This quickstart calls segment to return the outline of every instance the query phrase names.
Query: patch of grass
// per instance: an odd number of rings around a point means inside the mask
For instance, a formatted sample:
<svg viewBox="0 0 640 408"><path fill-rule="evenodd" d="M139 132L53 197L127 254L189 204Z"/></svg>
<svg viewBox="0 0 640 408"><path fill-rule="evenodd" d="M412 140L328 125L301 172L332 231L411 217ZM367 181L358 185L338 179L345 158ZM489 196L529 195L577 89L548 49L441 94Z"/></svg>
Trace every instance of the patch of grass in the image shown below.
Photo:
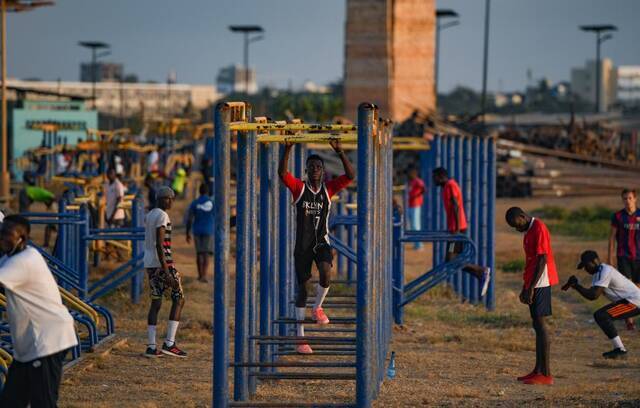
<svg viewBox="0 0 640 408"><path fill-rule="evenodd" d="M477 315L470 315L465 318L470 323L479 324L490 328L501 329L520 327L526 327L530 326L530 321L510 313L484 313Z"/></svg>
<svg viewBox="0 0 640 408"><path fill-rule="evenodd" d="M602 240L607 238L609 231L609 221L613 210L606 207L600 206L582 207L572 211L567 210L566 208L553 206L546 206L532 211L533 215L547 221L551 231L558 234L578 237L587 241L596 240Z"/></svg>
<svg viewBox="0 0 640 408"><path fill-rule="evenodd" d="M558 234L578 237L586 241L605 240L608 238L610 221L601 220L595 221L572 221L568 220L555 224L548 225L551 231Z"/></svg>
<svg viewBox="0 0 640 408"><path fill-rule="evenodd" d="M516 259L518 260L514 260L508 261L500 265L500 268L503 272L508 273L518 273L523 271L525 266L525 263L523 259Z"/></svg>

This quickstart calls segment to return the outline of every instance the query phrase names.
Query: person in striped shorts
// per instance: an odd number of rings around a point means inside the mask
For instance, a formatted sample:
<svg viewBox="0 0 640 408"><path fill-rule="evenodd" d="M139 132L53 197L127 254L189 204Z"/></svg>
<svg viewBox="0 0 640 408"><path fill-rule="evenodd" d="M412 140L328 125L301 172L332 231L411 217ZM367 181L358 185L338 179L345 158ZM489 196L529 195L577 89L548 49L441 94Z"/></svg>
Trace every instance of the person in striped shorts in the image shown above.
<svg viewBox="0 0 640 408"><path fill-rule="evenodd" d="M581 254L580 261L577 266L578 269L583 269L592 276L592 284L590 288L581 286L576 276L571 276L562 289L567 290L572 287L585 298L589 300L595 300L603 294L612 302L594 312L594 319L613 344L613 350L603 353L603 357L609 359L623 358L627 356L627 351L620 338L614 325L614 321L640 316L640 289L629 279L612 266L601 262L596 251L588 250Z"/></svg>

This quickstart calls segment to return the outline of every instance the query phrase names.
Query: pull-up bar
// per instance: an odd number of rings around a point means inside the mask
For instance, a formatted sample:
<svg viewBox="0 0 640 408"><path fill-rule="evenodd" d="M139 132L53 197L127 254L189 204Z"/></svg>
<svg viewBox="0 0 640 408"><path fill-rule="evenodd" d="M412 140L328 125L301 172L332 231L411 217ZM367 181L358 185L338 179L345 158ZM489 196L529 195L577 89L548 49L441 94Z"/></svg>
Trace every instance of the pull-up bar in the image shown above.
<svg viewBox="0 0 640 408"><path fill-rule="evenodd" d="M283 123L279 122L275 123L259 123L237 122L233 122L229 124L230 131L285 131L298 132L302 131L313 132L340 132L353 133L357 132L357 127L354 125L336 124L313 124L291 123Z"/></svg>

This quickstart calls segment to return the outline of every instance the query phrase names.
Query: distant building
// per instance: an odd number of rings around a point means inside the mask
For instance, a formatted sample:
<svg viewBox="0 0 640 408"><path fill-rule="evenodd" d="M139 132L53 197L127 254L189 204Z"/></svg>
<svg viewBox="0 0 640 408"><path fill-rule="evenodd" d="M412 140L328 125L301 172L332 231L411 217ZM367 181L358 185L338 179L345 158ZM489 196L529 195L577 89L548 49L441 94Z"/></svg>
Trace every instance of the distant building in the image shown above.
<svg viewBox="0 0 640 408"><path fill-rule="evenodd" d="M220 69L216 80L218 92L223 94L240 93L246 92L249 94L254 94L258 92L258 88L256 80L256 75L255 70L251 69L248 70L248 90L247 87L247 71L242 67L236 65L225 67Z"/></svg>
<svg viewBox="0 0 640 408"><path fill-rule="evenodd" d="M310 93L317 93L326 94L331 92L331 90L329 86L321 85L319 85L309 80L306 80L302 86L302 91Z"/></svg>
<svg viewBox="0 0 640 408"><path fill-rule="evenodd" d="M518 106L522 105L525 99L524 95L521 93L515 92L513 93L496 93L494 99L494 105L498 108L509 106Z"/></svg>
<svg viewBox="0 0 640 408"><path fill-rule="evenodd" d="M571 86L572 92L595 106L596 100L596 62L593 60L589 60L584 67L574 68L571 71ZM601 60L600 77L600 99L598 108L598 112L606 112L616 99L617 77L617 73L612 61L609 59L605 58Z"/></svg>
<svg viewBox="0 0 640 408"><path fill-rule="evenodd" d="M625 107L640 107L640 66L619 66L617 72L617 100L619 104Z"/></svg>
<svg viewBox="0 0 640 408"><path fill-rule="evenodd" d="M95 64L96 74L95 82L106 82L110 81L115 82L119 81L124 78L124 73L123 64L115 63L99 62ZM81 63L80 68L80 82L93 82L93 63Z"/></svg>
<svg viewBox="0 0 640 408"><path fill-rule="evenodd" d="M202 110L209 107L221 97L213 85L149 83L100 82L96 84L96 97L95 108L99 113L117 117L129 117L141 114L150 119L163 119L170 115L181 114L187 107L197 110ZM18 91L26 95L26 100L60 100L55 94L60 94L72 99L87 99L86 106L91 108L95 104L90 100L92 92L92 84L84 82L48 81L24 81L10 78L7 82L8 87L17 91L7 93L10 99L16 99ZM42 95L49 92L51 95Z"/></svg>

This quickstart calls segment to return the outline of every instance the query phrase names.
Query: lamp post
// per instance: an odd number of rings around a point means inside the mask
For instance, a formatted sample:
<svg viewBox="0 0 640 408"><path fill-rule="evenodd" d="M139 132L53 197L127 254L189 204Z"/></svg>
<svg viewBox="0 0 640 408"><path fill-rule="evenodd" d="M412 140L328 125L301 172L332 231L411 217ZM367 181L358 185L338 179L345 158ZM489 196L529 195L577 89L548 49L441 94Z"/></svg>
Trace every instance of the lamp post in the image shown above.
<svg viewBox="0 0 640 408"><path fill-rule="evenodd" d="M92 89L92 93L93 109L96 109L96 93L97 71L97 59L106 56L110 54L109 47L110 49L110 45L106 43L94 41L82 41L77 44L91 50L92 56L91 69ZM100 49L108 49L99 54L96 51Z"/></svg>
<svg viewBox="0 0 640 408"><path fill-rule="evenodd" d="M482 94L481 95L481 105L482 123L485 124L486 108L487 80L488 70L488 61L489 39L490 11L490 0L485 0L485 16L484 39L483 68Z"/></svg>
<svg viewBox="0 0 640 408"><path fill-rule="evenodd" d="M242 33L244 37L244 58L245 80L245 91L248 96L249 92L249 44L263 39L265 37L263 35L259 35L254 37L249 37L253 33L263 33L264 29L260 26L254 25L234 25L229 27L230 31L237 33Z"/></svg>
<svg viewBox="0 0 640 408"><path fill-rule="evenodd" d="M22 12L45 6L53 5L54 1L38 0L33 0L27 3L22 2L19 0L0 0L0 18L2 27L0 31L1 77L1 113L2 117L1 130L0 153L1 157L0 178L0 200L4 202L9 199L10 193L10 177L8 169L8 160L7 111L7 98L6 45L6 12Z"/></svg>
<svg viewBox="0 0 640 408"><path fill-rule="evenodd" d="M612 34L602 34L613 31L617 31L617 27L614 25L607 24L609 25L584 25L579 27L582 31L589 32L594 32L596 35L596 68L595 89L596 93L595 98L595 111L596 113L601 111L600 106L601 69L601 65L600 48L602 43L612 38Z"/></svg>
<svg viewBox="0 0 640 408"><path fill-rule="evenodd" d="M453 10L447 9L436 9L436 39L435 62L434 85L434 94L437 101L438 89L439 67L440 36L440 31L461 24L458 20L451 21L444 23L440 21L450 18L458 18L459 14Z"/></svg>

